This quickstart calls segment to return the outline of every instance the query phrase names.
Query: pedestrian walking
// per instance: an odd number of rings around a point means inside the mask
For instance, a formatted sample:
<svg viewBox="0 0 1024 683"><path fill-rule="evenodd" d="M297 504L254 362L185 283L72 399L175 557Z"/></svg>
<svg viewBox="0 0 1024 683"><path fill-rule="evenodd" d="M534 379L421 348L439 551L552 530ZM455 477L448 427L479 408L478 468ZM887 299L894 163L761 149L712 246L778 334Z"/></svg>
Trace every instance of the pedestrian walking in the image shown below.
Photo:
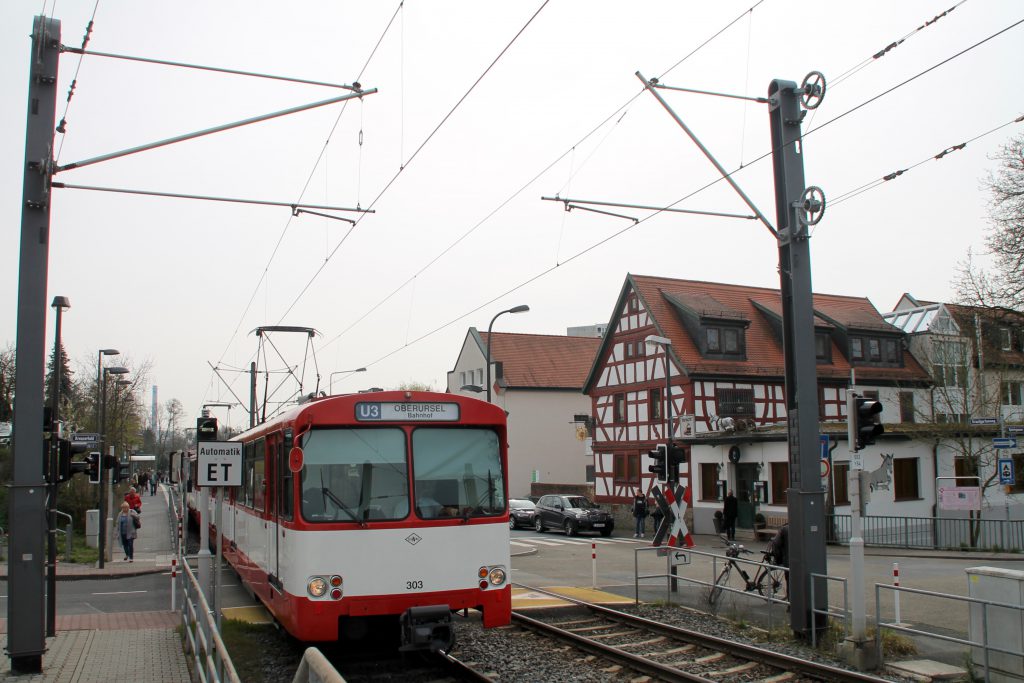
<svg viewBox="0 0 1024 683"><path fill-rule="evenodd" d="M133 485L125 496L124 500L129 506L133 510L137 513L141 513L142 502L136 488Z"/></svg>
<svg viewBox="0 0 1024 683"><path fill-rule="evenodd" d="M632 513L636 520L635 531L634 538L643 538L645 531L645 521L648 514L648 507L646 499L639 491L634 498L632 509Z"/></svg>
<svg viewBox="0 0 1024 683"><path fill-rule="evenodd" d="M121 511L118 517L117 526L120 535L122 546L124 550L124 561L134 562L134 542L138 535L138 530L141 526L141 520L137 512L130 507L127 501L121 503Z"/></svg>
<svg viewBox="0 0 1024 683"><path fill-rule="evenodd" d="M785 568L786 595L784 599L788 599L789 595L789 579L788 530L788 523L785 523L779 530L769 543L768 549L771 554L771 563Z"/></svg>
<svg viewBox="0 0 1024 683"><path fill-rule="evenodd" d="M735 540L735 526L738 513L738 502L733 490L730 489L727 494L724 500L723 511L723 524L727 539L731 541Z"/></svg>

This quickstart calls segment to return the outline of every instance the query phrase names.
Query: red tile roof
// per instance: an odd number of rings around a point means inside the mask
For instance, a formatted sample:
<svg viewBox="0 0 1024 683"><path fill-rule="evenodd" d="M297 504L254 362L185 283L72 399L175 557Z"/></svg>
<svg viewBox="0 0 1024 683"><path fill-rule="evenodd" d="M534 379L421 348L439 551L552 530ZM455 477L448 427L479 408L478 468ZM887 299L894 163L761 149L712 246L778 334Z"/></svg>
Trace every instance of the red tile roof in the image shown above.
<svg viewBox="0 0 1024 683"><path fill-rule="evenodd" d="M729 284L682 280L650 276L628 275L627 284L631 282L653 319L659 333L671 339L674 353L688 373L742 376L784 376L784 358L781 340L772 329L766 313L753 306L755 300L769 312L782 314L779 290ZM665 295L681 301L712 300L722 305L724 309L741 313L751 323L746 331L746 360L704 359ZM885 321L867 298L834 295L814 294L816 323L828 322L853 330L898 332ZM858 366L857 373L860 381L928 381L928 375L909 353L904 353L905 368L881 368ZM818 364L818 377L842 379L848 378L850 366L845 356L833 342L831 365ZM611 326L617 321L618 309Z"/></svg>
<svg viewBox="0 0 1024 683"><path fill-rule="evenodd" d="M491 354L493 362L502 362L503 376L508 388L568 388L581 390L601 343L601 338L509 333L492 333ZM479 335L485 349L488 335L482 331Z"/></svg>

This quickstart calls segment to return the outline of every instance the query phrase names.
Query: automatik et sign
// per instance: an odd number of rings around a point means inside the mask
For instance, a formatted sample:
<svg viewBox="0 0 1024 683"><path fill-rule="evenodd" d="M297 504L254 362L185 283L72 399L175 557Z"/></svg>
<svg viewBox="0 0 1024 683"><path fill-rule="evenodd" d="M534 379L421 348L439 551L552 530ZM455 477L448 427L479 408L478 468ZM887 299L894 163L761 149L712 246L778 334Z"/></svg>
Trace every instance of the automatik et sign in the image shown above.
<svg viewBox="0 0 1024 683"><path fill-rule="evenodd" d="M242 482L242 444L238 442L198 442L197 450L198 486L240 486Z"/></svg>

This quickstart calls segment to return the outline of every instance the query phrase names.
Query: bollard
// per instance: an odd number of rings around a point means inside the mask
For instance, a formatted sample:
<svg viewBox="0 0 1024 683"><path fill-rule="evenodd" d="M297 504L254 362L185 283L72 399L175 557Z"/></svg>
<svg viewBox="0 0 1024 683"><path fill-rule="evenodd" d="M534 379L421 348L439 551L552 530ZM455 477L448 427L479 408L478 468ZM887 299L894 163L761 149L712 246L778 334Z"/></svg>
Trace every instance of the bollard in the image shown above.
<svg viewBox="0 0 1024 683"><path fill-rule="evenodd" d="M894 590L894 613L895 621L897 624L901 623L900 610L900 590ZM893 562L893 586L898 589L900 585L899 576L899 567L897 562Z"/></svg>
<svg viewBox="0 0 1024 683"><path fill-rule="evenodd" d="M592 586L595 590L597 587L597 574L596 551L596 542L592 542Z"/></svg>
<svg viewBox="0 0 1024 683"><path fill-rule="evenodd" d="M171 563L171 611L176 611L176 580L177 558L172 558Z"/></svg>

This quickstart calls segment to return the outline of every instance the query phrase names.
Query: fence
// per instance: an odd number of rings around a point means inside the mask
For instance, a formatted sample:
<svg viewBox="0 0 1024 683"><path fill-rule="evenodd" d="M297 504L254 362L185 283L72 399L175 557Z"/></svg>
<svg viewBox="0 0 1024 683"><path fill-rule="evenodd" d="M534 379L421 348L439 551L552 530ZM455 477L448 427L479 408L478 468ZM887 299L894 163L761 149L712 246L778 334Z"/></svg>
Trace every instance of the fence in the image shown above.
<svg viewBox="0 0 1024 683"><path fill-rule="evenodd" d="M862 518L864 545L905 548L928 549L989 549L1018 550L1024 549L1024 520L994 520L955 518L884 516L867 516ZM851 515L835 515L827 516L828 543L848 544L851 534Z"/></svg>

